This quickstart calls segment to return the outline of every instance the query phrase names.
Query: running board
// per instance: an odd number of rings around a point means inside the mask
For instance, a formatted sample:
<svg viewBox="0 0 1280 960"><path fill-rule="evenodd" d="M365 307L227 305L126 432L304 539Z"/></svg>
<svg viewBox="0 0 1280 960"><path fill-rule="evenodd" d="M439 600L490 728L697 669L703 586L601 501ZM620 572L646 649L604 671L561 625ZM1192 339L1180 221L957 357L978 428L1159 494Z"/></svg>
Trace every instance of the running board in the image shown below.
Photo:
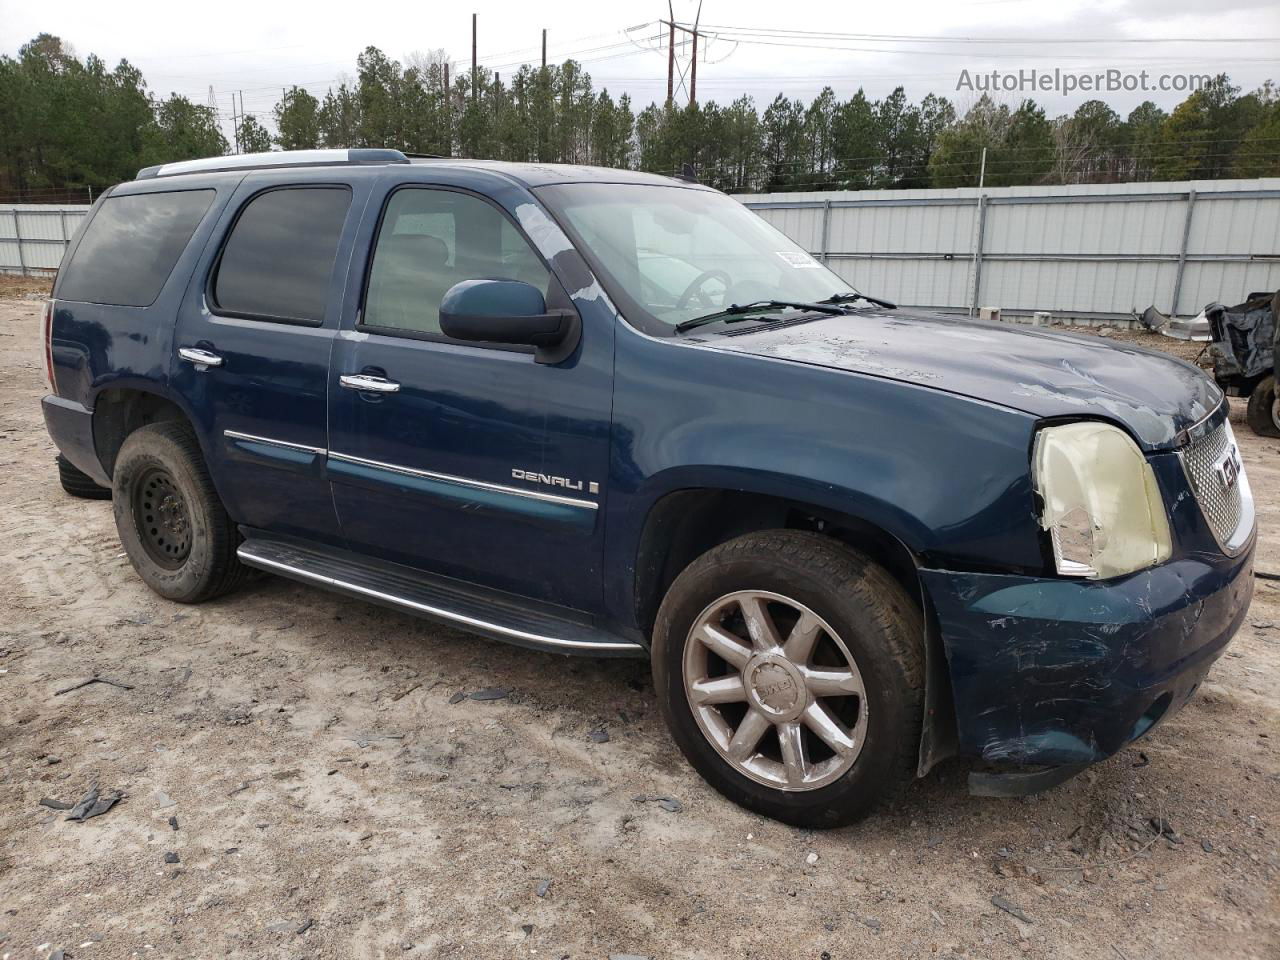
<svg viewBox="0 0 1280 960"><path fill-rule="evenodd" d="M428 575L400 565L380 562L353 554L271 537L250 535L236 551L244 564L346 595L360 598L521 646L558 653L603 656L646 657L648 652L640 643L521 603L519 598Z"/></svg>

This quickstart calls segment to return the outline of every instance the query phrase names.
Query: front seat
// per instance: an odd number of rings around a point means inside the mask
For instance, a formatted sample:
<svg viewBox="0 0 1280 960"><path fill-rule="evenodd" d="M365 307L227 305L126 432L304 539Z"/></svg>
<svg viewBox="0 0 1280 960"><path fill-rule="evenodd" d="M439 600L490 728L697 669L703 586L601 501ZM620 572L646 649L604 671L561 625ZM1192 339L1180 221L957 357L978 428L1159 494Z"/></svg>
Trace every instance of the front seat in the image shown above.
<svg viewBox="0 0 1280 960"><path fill-rule="evenodd" d="M391 236L379 244L375 254L364 323L375 326L385 326L431 333L440 333L439 307L445 293L454 284L453 271L448 264L449 250L445 242L431 235L400 234Z"/></svg>

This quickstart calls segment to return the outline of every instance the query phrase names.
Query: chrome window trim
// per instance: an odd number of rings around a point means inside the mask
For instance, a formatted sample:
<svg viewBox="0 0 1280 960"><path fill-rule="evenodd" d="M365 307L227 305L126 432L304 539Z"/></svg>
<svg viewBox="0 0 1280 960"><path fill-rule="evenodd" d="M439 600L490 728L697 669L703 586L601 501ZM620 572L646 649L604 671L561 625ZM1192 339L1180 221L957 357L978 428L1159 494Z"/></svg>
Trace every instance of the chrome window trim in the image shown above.
<svg viewBox="0 0 1280 960"><path fill-rule="evenodd" d="M238 556L247 563L269 569L282 570L306 579L356 593L432 616L536 644L559 649L608 651L643 650L640 644L632 642L615 643L588 641L574 641L527 632L471 617L442 608L432 606L281 562L255 555L245 543L237 549Z"/></svg>
<svg viewBox="0 0 1280 960"><path fill-rule="evenodd" d="M336 460L383 469L409 476L451 483L468 487L513 495L530 499L587 509L598 510L599 505L596 501L585 500L519 488L440 473L407 467L330 451L327 456Z"/></svg>
<svg viewBox="0 0 1280 960"><path fill-rule="evenodd" d="M298 443L270 438L227 429L222 432L227 439L241 440L261 443L309 453L317 455L326 455L327 449Z"/></svg>

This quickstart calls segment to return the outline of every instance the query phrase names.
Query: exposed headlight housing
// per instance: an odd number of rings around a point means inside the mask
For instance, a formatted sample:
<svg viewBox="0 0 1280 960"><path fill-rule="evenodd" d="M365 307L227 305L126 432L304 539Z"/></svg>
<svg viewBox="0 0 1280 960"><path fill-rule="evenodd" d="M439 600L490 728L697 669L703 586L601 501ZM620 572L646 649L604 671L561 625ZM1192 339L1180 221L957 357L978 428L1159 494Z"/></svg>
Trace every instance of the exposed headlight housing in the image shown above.
<svg viewBox="0 0 1280 960"><path fill-rule="evenodd" d="M1042 525L1050 534L1058 574L1099 580L1131 573L1168 560L1172 552L1168 517L1153 470L1137 445L1123 430L1105 423L1085 421L1042 428L1036 436L1033 454L1033 481L1043 503Z"/></svg>

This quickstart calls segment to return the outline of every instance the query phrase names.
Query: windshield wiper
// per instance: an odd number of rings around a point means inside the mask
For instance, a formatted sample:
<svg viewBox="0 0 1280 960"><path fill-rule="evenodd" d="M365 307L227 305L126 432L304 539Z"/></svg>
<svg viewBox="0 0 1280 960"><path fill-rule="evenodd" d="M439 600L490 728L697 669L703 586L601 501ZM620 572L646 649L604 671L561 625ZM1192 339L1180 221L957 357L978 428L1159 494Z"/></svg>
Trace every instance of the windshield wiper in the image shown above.
<svg viewBox="0 0 1280 960"><path fill-rule="evenodd" d="M886 309L896 309L897 305L891 302L873 297L857 292L838 294L820 301L825 304L833 304L846 303L861 300Z"/></svg>
<svg viewBox="0 0 1280 960"><path fill-rule="evenodd" d="M733 304L722 310L690 319L675 325L674 329L675 333L682 333L713 322L722 321L728 323L741 321L749 318L750 314L779 309L791 309L835 315L842 315L846 312L833 304L835 302L813 303L773 300L765 300L740 305Z"/></svg>

